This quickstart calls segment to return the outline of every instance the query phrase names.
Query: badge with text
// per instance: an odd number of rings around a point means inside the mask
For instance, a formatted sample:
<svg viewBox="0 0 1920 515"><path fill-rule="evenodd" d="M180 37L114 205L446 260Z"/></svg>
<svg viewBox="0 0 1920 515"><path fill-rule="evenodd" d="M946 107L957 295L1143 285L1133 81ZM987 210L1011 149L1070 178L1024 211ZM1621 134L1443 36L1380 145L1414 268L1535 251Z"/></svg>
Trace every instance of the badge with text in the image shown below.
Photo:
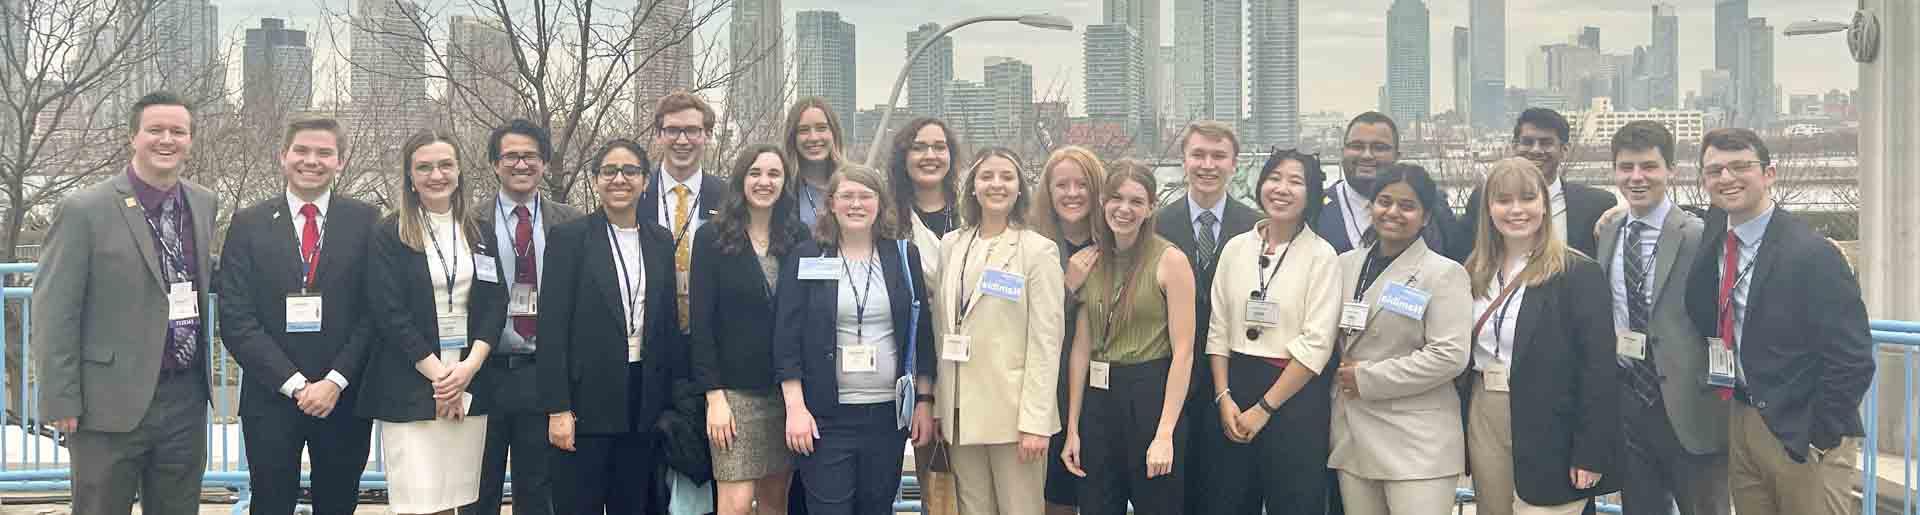
<svg viewBox="0 0 1920 515"><path fill-rule="evenodd" d="M1618 332L1616 352L1619 356L1635 360L1647 360L1646 346L1647 335L1641 332L1622 329Z"/></svg>
<svg viewBox="0 0 1920 515"><path fill-rule="evenodd" d="M799 264L798 275L799 280L837 280L842 272L842 263L840 257L802 257Z"/></svg>
<svg viewBox="0 0 1920 515"><path fill-rule="evenodd" d="M848 373L871 373L877 371L877 350L875 346L869 345L853 345L840 348L841 356L841 371Z"/></svg>
<svg viewBox="0 0 1920 515"><path fill-rule="evenodd" d="M1090 361L1089 382L1092 387L1097 389L1106 390L1110 389L1110 363L1098 361Z"/></svg>
<svg viewBox="0 0 1920 515"><path fill-rule="evenodd" d="M437 317L438 344L441 360L448 364L460 361L461 357L461 351L467 347L467 320L465 315L452 315L442 314Z"/></svg>
<svg viewBox="0 0 1920 515"><path fill-rule="evenodd" d="M1340 328L1344 330L1358 331L1364 330L1370 308L1368 304L1363 302L1345 302L1342 307L1340 318Z"/></svg>
<svg viewBox="0 0 1920 515"><path fill-rule="evenodd" d="M957 362L970 362L970 347L971 337L967 335L949 334L944 337L941 344L940 353L942 360Z"/></svg>
<svg viewBox="0 0 1920 515"><path fill-rule="evenodd" d="M1256 298L1249 298L1245 310L1245 320L1250 325L1264 327L1277 327L1280 317L1278 304L1273 301Z"/></svg>
<svg viewBox="0 0 1920 515"><path fill-rule="evenodd" d="M322 296L315 294L306 295L288 295L285 302L286 320L286 333L302 333L317 332L321 330L322 310Z"/></svg>
<svg viewBox="0 0 1920 515"><path fill-rule="evenodd" d="M980 293L991 296L1015 302L1019 301L1024 289L1025 278L1023 275L996 270L988 269L984 273L979 285Z"/></svg>
<svg viewBox="0 0 1920 515"><path fill-rule="evenodd" d="M630 336L626 337L627 361L631 363L642 361L642 349L640 336Z"/></svg>
<svg viewBox="0 0 1920 515"><path fill-rule="evenodd" d="M191 282L178 282L171 284L170 290L167 296L168 300L168 320L181 320L194 318L198 316L198 295Z"/></svg>
<svg viewBox="0 0 1920 515"><path fill-rule="evenodd" d="M1382 309L1391 312L1416 320L1421 320L1431 295L1421 290L1397 283L1388 285L1380 297Z"/></svg>
<svg viewBox="0 0 1920 515"><path fill-rule="evenodd" d="M1487 367L1482 373L1485 389L1490 392L1506 392L1510 391L1509 381L1510 373L1507 365L1501 364L1494 364Z"/></svg>
<svg viewBox="0 0 1920 515"><path fill-rule="evenodd" d="M1720 338L1714 337L1707 338L1709 364L1707 380L1709 385L1720 387L1733 387L1737 384L1736 367L1736 356L1734 350Z"/></svg>
<svg viewBox="0 0 1920 515"><path fill-rule="evenodd" d="M509 302L508 307L510 316L534 316L538 314L538 294L533 285L522 283L514 283L509 291Z"/></svg>
<svg viewBox="0 0 1920 515"><path fill-rule="evenodd" d="M474 278L479 281L499 284L497 264L495 257L475 254L473 257L474 273Z"/></svg>

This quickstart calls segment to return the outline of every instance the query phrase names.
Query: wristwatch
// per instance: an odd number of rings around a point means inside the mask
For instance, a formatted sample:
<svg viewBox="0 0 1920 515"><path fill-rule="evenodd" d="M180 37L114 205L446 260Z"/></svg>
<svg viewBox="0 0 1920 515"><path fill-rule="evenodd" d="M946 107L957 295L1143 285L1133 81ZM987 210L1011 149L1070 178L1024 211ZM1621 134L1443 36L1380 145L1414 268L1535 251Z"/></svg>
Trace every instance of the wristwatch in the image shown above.
<svg viewBox="0 0 1920 515"><path fill-rule="evenodd" d="M1258 405L1270 415L1277 411L1278 407L1269 404L1266 398L1263 396L1259 398Z"/></svg>
<svg viewBox="0 0 1920 515"><path fill-rule="evenodd" d="M932 394L916 394L915 398L916 402L926 402L931 403L935 402L936 397Z"/></svg>

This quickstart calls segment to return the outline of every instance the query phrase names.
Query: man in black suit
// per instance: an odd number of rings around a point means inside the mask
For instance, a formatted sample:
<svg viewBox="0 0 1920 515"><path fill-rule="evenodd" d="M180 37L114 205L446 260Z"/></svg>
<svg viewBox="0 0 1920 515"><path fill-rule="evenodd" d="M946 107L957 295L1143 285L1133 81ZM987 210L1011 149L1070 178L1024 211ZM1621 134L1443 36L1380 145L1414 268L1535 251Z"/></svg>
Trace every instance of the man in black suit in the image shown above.
<svg viewBox="0 0 1920 515"><path fill-rule="evenodd" d="M513 259L496 259L497 277L509 279L508 319L499 343L488 357L489 365L500 371L486 387L493 389L478 499L460 511L469 515L498 515L510 456L512 460L515 513L530 515L551 514L550 446L546 440L547 415L539 406L534 360L538 341L536 326L538 291L547 270L544 261L548 229L580 217L582 213L574 207L544 199L538 191L553 150L546 130L525 119L515 119L491 132L488 144L488 155L501 188L491 205L475 214L481 230L490 231L498 247L511 250Z"/></svg>
<svg viewBox="0 0 1920 515"><path fill-rule="evenodd" d="M1615 195L1600 189L1563 180L1558 170L1570 147L1570 125L1562 115L1550 109L1530 107L1519 116L1513 132L1513 155L1532 161L1541 171L1549 183L1549 208L1557 237L1565 238L1566 244L1590 257L1597 255L1597 241L1593 230L1602 214L1617 204ZM1476 187L1470 198L1465 221L1458 233L1464 236L1448 244L1449 254L1463 260L1471 251L1474 235L1478 228L1471 221L1475 220L1483 189L1483 185Z"/></svg>
<svg viewBox="0 0 1920 515"><path fill-rule="evenodd" d="M1181 146L1187 193L1182 199L1160 209L1156 214L1156 233L1182 250L1189 258L1195 279L1195 331L1192 342L1196 356L1203 355L1208 329L1204 321L1210 319L1211 283L1220 253L1229 239L1252 228L1261 215L1251 208L1228 197L1227 186L1236 174L1240 145L1231 127L1216 121L1201 121L1188 125ZM1195 359L1187 410L1183 411L1195 433L1220 431L1216 410L1192 408L1211 405L1213 391L1204 360ZM1201 513L1208 491L1208 457L1213 450L1207 445L1189 445L1189 457L1184 466L1187 471L1187 513Z"/></svg>
<svg viewBox="0 0 1920 515"><path fill-rule="evenodd" d="M655 148L662 152L659 172L653 174L652 183L641 196L639 206L641 220L665 227L673 237L678 304L678 327L683 335L689 330L688 290L692 241L700 226L714 216L726 198L726 184L722 179L701 170L700 164L716 121L715 111L700 97L682 90L668 94L659 100L654 114Z"/></svg>
<svg viewBox="0 0 1920 515"><path fill-rule="evenodd" d="M1704 232L1705 251L1695 263L1686 299L1693 324L1708 338L1708 372L1701 381L1735 403L1729 424L1729 481L1736 513L1743 515L1811 515L1853 513L1860 505L1851 493L1864 430L1857 411L1874 375L1873 346L1858 281L1840 251L1802 219L1776 206L1769 196L1777 173L1764 142L1749 129L1715 129L1702 138L1701 179L1712 203Z"/></svg>
<svg viewBox="0 0 1920 515"><path fill-rule="evenodd" d="M371 333L361 298L368 235L380 212L368 203L331 195L331 185L342 167L341 155L345 142L339 123L329 117L291 121L279 154L288 192L234 213L215 276L221 302L219 329L224 343L246 373L240 404L255 514L292 515L300 494L301 448L310 449L313 508L318 515L347 515L355 512L359 483L368 459L371 421L353 415L354 396L341 394L358 379Z"/></svg>
<svg viewBox="0 0 1920 515"><path fill-rule="evenodd" d="M1370 111L1355 117L1348 125L1342 152L1341 168L1343 179L1327 189L1327 202L1313 223L1314 231L1341 253L1365 246L1371 235L1371 213L1373 180L1378 172L1397 162L1400 139L1396 123L1385 114ZM1450 252L1450 238L1456 238L1460 223L1450 208L1432 210L1431 220L1422 233L1427 245L1458 261L1463 261L1466 254L1454 255ZM1470 250L1471 242L1469 238L1465 248Z"/></svg>

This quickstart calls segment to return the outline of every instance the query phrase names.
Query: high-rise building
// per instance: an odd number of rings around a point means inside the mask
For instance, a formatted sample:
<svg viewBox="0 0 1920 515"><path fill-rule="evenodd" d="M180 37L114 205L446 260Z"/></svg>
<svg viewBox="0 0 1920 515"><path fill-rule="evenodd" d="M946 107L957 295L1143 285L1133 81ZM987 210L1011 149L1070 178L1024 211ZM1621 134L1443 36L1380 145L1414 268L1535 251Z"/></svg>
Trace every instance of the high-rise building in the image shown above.
<svg viewBox="0 0 1920 515"><path fill-rule="evenodd" d="M944 118L950 129L961 135L961 141L966 144L968 149L981 148L983 142L992 142L995 131L995 91L988 85L972 81L954 80L947 87L947 103L943 109L947 114ZM971 156L953 156L956 163Z"/></svg>
<svg viewBox="0 0 1920 515"><path fill-rule="evenodd" d="M1743 63L1743 43L1748 32L1749 0L1715 0L1714 36L1715 52L1714 68L1728 70L1737 76Z"/></svg>
<svg viewBox="0 0 1920 515"><path fill-rule="evenodd" d="M1013 147L1027 141L1033 133L1034 122L1033 95L1033 66L1018 60L1005 57L987 57L984 72L985 84L993 93L993 140L996 144Z"/></svg>
<svg viewBox="0 0 1920 515"><path fill-rule="evenodd" d="M1155 112L1160 118L1160 124L1163 131L1171 126L1182 126L1186 122L1184 101L1181 99L1184 92L1175 64L1179 58L1175 45L1163 45L1157 50L1159 62L1163 64L1158 70L1158 74L1150 81L1160 85L1155 102Z"/></svg>
<svg viewBox="0 0 1920 515"><path fill-rule="evenodd" d="M1189 120L1211 120L1237 126L1242 117L1245 64L1242 58L1243 19L1241 0L1175 0L1177 60L1171 66L1175 67L1185 106L1180 116Z"/></svg>
<svg viewBox="0 0 1920 515"><path fill-rule="evenodd" d="M350 51L352 66L350 74L351 109L349 119L355 133L374 141L395 141L424 124L428 99L425 84L425 51L416 22L422 14L419 5L409 0L360 0L356 8Z"/></svg>
<svg viewBox="0 0 1920 515"><path fill-rule="evenodd" d="M1576 42L1578 46L1584 47L1598 51L1601 50L1600 41L1601 33L1599 27L1587 26L1582 28L1581 32L1578 34Z"/></svg>
<svg viewBox="0 0 1920 515"><path fill-rule="evenodd" d="M731 62L736 67L744 67L744 72L729 84L726 108L738 141L771 141L779 134L787 95L787 77L781 0L736 0L732 7L733 13L729 28Z"/></svg>
<svg viewBox="0 0 1920 515"><path fill-rule="evenodd" d="M1679 107L1678 60L1679 20L1674 6L1669 3L1657 3L1652 8L1652 43L1649 49L1646 73L1650 80L1647 105L1652 108L1674 109Z"/></svg>
<svg viewBox="0 0 1920 515"><path fill-rule="evenodd" d="M1156 128L1159 115L1156 110L1161 86L1156 79L1160 76L1161 17L1160 0L1105 0L1103 22L1109 24L1125 24L1133 28L1140 41L1144 73L1143 90L1147 100L1142 133L1150 139L1157 133Z"/></svg>
<svg viewBox="0 0 1920 515"><path fill-rule="evenodd" d="M1462 120L1466 119L1471 109L1470 94L1473 82L1471 80L1471 44L1470 31L1466 27L1454 26L1453 31L1453 80L1454 110L1456 115Z"/></svg>
<svg viewBox="0 0 1920 515"><path fill-rule="evenodd" d="M796 74L795 90L798 97L819 96L839 115L843 124L856 122L850 118L857 117L855 44L855 26L843 20L837 11L800 11L796 16L795 62Z"/></svg>
<svg viewBox="0 0 1920 515"><path fill-rule="evenodd" d="M1780 101L1774 79L1774 51L1773 47L1774 29L1765 18L1750 18L1748 27L1749 31L1744 45L1747 49L1747 59L1742 68L1743 75L1736 80L1740 91L1740 106L1736 114L1736 120L1741 126L1760 129L1771 125L1777 117Z"/></svg>
<svg viewBox="0 0 1920 515"><path fill-rule="evenodd" d="M274 18L261 18L259 27L246 30L243 51L243 108L254 112L276 114L304 110L310 107L312 96L312 49L308 46L305 31L286 29L285 20Z"/></svg>
<svg viewBox="0 0 1920 515"><path fill-rule="evenodd" d="M1395 0L1388 12L1386 108L1391 116L1403 125L1412 125L1429 118L1431 107L1431 65L1429 12L1424 2L1417 0Z"/></svg>
<svg viewBox="0 0 1920 515"><path fill-rule="evenodd" d="M953 60L953 39L949 36L941 36L919 59L913 62L909 73L908 94L909 111L915 115L938 117L945 117L945 89L953 79L954 65ZM933 23L927 23L908 33L905 51L908 55L941 30L941 26Z"/></svg>
<svg viewBox="0 0 1920 515"><path fill-rule="evenodd" d="M1472 125L1479 128L1502 128L1507 124L1506 93L1506 81L1505 0L1470 0L1470 36L1472 40L1471 64L1473 81L1471 96L1473 106L1469 118Z"/></svg>
<svg viewBox="0 0 1920 515"><path fill-rule="evenodd" d="M1299 0L1249 0L1249 65L1251 70L1249 84L1249 117L1253 125L1253 136L1246 138L1261 145L1279 145L1283 148L1296 145L1298 140L1299 87Z"/></svg>
<svg viewBox="0 0 1920 515"><path fill-rule="evenodd" d="M456 124L467 130L482 130L525 115L516 86L521 83L516 67L510 38L497 18L478 16L455 15L450 18L448 54L450 78L447 97L451 104L451 114Z"/></svg>
<svg viewBox="0 0 1920 515"><path fill-rule="evenodd" d="M635 53L644 59L634 77L635 121L641 124L651 124L657 100L674 91L692 87L693 78L691 46L695 45L695 21L690 19L690 0L641 0L643 19L637 21Z"/></svg>
<svg viewBox="0 0 1920 515"><path fill-rule="evenodd" d="M125 55L138 64L129 71L129 88L133 98L154 90L169 90L199 104L225 104L226 66L221 54L218 9L207 0L168 0L153 4L140 23L133 45ZM125 10L124 16L136 16L136 10ZM124 26L132 20L122 20Z"/></svg>
<svg viewBox="0 0 1920 515"><path fill-rule="evenodd" d="M1138 138L1146 121L1148 99L1145 89L1146 76L1144 50L1141 39L1131 26L1123 24L1101 24L1087 27L1084 33L1084 60L1085 102L1086 114L1097 121L1119 123L1124 129L1124 133L1136 136L1135 142L1144 143L1148 139Z"/></svg>

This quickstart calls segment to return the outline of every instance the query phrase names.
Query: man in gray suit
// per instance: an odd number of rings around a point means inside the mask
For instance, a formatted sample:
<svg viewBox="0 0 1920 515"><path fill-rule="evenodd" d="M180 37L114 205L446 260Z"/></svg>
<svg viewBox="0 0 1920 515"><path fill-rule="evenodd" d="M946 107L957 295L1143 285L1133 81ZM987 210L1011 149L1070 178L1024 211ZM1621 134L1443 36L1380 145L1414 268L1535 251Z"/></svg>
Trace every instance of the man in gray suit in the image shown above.
<svg viewBox="0 0 1920 515"><path fill-rule="evenodd" d="M1623 127L1612 137L1616 185L1628 202L1627 214L1601 223L1597 232L1599 256L1611 287L1617 336L1617 358L1622 368L1622 421L1627 453L1623 493L1625 514L1667 513L1676 502L1683 515L1727 515L1730 510L1727 444L1729 406L1704 385L1707 345L1686 314L1685 297L1692 264L1701 251L1703 221L1676 207L1667 194L1674 153L1674 137L1663 124L1638 120Z"/></svg>
<svg viewBox="0 0 1920 515"><path fill-rule="evenodd" d="M32 296L32 320L40 409L59 431L71 433L73 512L77 515L129 514L137 491L145 514L180 515L197 513L204 465L208 400L206 294L213 266L208 252L214 245L212 228L219 206L212 192L179 177L192 145L192 112L182 99L167 93L151 93L134 103L130 116L132 161L126 172L72 194L58 204L44 246Z"/></svg>

